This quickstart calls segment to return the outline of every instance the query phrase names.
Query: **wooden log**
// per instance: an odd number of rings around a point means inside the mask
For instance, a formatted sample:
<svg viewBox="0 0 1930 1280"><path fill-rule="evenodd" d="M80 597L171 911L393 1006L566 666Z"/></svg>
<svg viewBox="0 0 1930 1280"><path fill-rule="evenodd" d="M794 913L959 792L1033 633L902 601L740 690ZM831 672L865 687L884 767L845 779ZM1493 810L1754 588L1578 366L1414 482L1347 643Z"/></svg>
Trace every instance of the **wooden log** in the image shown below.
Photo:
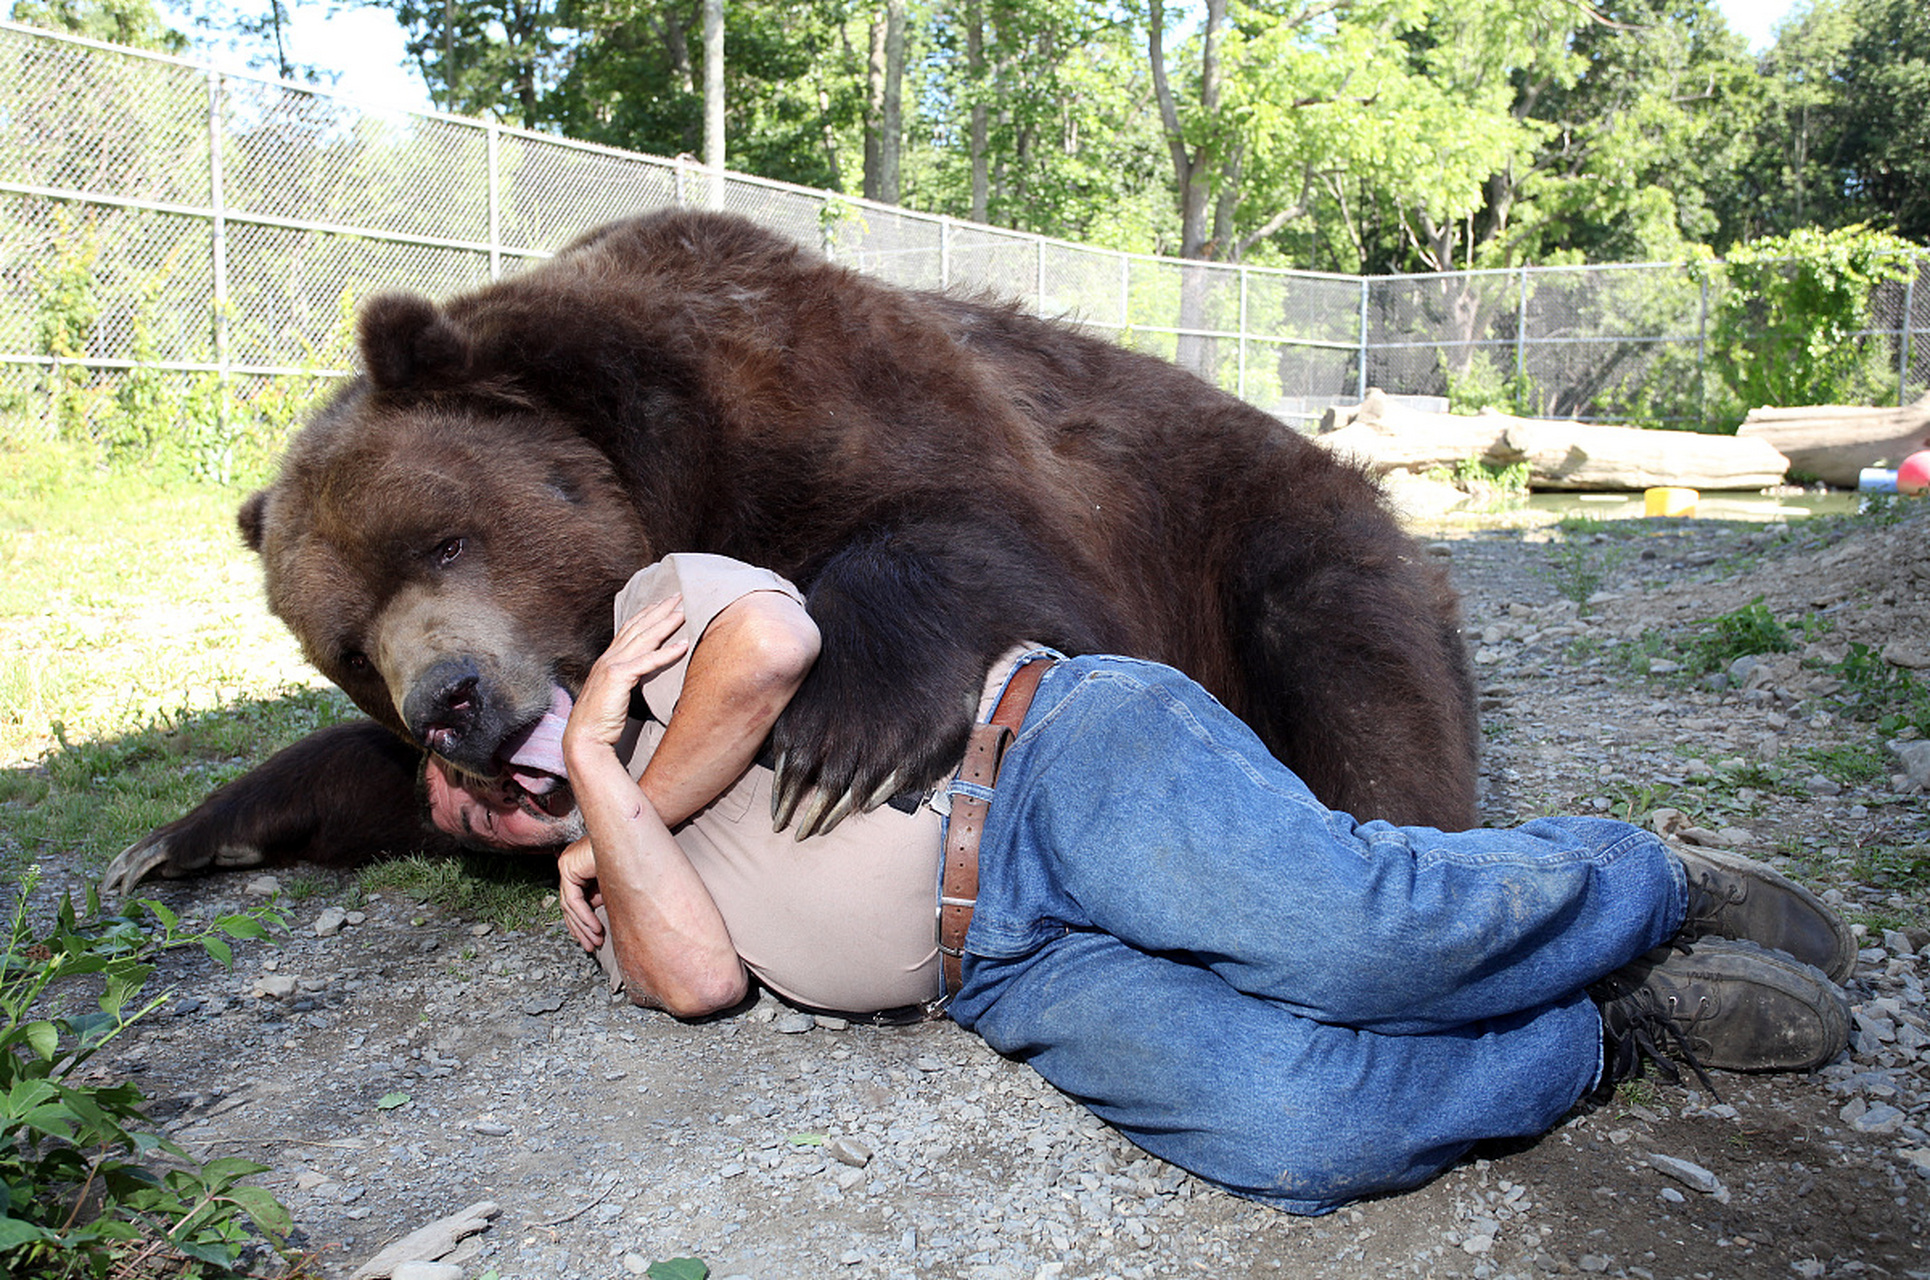
<svg viewBox="0 0 1930 1280"><path fill-rule="evenodd" d="M1791 472L1843 488L1856 488L1859 472L1866 467L1896 467L1908 454L1930 448L1930 393L1913 404L1899 407L1822 406L1768 407L1751 410L1737 436L1765 440L1789 458Z"/></svg>
<svg viewBox="0 0 1930 1280"><path fill-rule="evenodd" d="M1321 446L1351 455L1380 475L1395 470L1425 471L1475 457L1496 468L1524 461L1530 465L1530 488L1570 490L1637 490L1663 485L1715 490L1759 489L1783 482L1788 463L1767 441L1680 431L1665 431L1516 417L1490 412L1470 416L1426 413L1383 402L1362 404L1349 425L1313 437Z"/></svg>

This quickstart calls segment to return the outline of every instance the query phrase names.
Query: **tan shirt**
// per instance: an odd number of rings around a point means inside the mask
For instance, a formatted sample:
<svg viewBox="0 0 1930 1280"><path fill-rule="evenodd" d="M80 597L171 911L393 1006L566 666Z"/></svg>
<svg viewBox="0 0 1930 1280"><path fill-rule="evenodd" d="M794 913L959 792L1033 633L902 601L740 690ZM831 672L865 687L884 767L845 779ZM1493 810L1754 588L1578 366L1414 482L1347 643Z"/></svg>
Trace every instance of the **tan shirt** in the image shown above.
<svg viewBox="0 0 1930 1280"><path fill-rule="evenodd" d="M797 842L789 831L773 833L771 819L772 770L754 764L729 790L675 831L676 838L720 910L739 956L760 982L797 1003L832 1010L870 1011L921 1003L941 994L934 926L943 819L926 797L911 814L887 807L848 818L829 834ZM789 582L763 569L709 554L673 554L636 575L615 600L617 625L667 595L682 592L686 636L696 640L724 607L748 593L774 590L801 602L803 597ZM640 690L657 722L631 721L637 735L633 751L628 734L618 747L633 777L640 776L674 711L687 669L686 658L645 681Z"/></svg>

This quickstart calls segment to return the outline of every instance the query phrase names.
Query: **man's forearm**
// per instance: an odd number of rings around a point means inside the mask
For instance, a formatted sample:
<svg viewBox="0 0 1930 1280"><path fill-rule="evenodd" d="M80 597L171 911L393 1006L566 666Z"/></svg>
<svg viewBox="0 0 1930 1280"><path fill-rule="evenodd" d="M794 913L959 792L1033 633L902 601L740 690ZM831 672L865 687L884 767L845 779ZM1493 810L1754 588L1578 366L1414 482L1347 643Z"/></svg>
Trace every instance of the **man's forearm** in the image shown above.
<svg viewBox="0 0 1930 1280"><path fill-rule="evenodd" d="M644 794L639 793L613 752L599 758L572 762L578 799L594 849L597 885L612 924L611 935L617 962L634 1001L659 1005L680 1016L698 1016L726 1008L744 998L747 980L725 923L703 883Z"/></svg>

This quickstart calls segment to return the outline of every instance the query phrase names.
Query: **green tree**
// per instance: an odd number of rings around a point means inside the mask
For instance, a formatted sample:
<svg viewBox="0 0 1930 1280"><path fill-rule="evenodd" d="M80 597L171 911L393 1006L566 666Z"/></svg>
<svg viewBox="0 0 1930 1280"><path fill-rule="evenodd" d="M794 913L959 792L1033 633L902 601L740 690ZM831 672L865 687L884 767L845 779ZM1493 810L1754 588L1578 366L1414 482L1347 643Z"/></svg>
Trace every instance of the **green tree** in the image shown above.
<svg viewBox="0 0 1930 1280"><path fill-rule="evenodd" d="M189 48L188 36L168 26L151 0L17 0L8 14L13 21L50 30L61 31L122 45L180 55Z"/></svg>
<svg viewBox="0 0 1930 1280"><path fill-rule="evenodd" d="M1840 96L1855 27L1845 0L1816 0L1784 22L1772 47L1760 58L1757 88L1762 103L1753 124L1750 151L1739 170L1739 179L1724 215L1724 243L1787 234L1805 225L1835 226L1856 219L1856 208L1839 161L1841 134Z"/></svg>
<svg viewBox="0 0 1930 1280"><path fill-rule="evenodd" d="M535 130L549 121L548 97L564 69L566 49L557 36L564 23L554 0L392 0L388 3L407 35L407 51L418 63L435 104L442 110L496 119Z"/></svg>
<svg viewBox="0 0 1930 1280"><path fill-rule="evenodd" d="M1571 48L1581 67L1572 82L1550 84L1532 105L1529 115L1547 126L1545 136L1517 186L1518 213L1489 260L1532 263L1678 260L1699 244L1724 243L1722 210L1733 204L1733 174L1742 167L1761 98L1755 62L1710 0L1620 0L1600 7L1601 20L1578 28Z"/></svg>
<svg viewBox="0 0 1930 1280"><path fill-rule="evenodd" d="M1877 217L1905 236L1930 242L1930 10L1919 0L1853 0L1854 28L1847 45L1840 88L1840 162L1865 215Z"/></svg>

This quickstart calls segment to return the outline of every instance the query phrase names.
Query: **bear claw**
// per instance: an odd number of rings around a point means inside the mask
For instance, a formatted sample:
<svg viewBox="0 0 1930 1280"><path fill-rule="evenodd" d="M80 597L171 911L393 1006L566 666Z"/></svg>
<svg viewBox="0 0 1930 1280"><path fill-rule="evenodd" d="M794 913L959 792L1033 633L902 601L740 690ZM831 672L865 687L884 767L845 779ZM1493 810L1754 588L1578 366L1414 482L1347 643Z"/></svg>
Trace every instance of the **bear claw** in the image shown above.
<svg viewBox="0 0 1930 1280"><path fill-rule="evenodd" d="M170 860L169 841L149 835L132 843L110 862L101 880L101 893L117 900L124 900L147 877Z"/></svg>

